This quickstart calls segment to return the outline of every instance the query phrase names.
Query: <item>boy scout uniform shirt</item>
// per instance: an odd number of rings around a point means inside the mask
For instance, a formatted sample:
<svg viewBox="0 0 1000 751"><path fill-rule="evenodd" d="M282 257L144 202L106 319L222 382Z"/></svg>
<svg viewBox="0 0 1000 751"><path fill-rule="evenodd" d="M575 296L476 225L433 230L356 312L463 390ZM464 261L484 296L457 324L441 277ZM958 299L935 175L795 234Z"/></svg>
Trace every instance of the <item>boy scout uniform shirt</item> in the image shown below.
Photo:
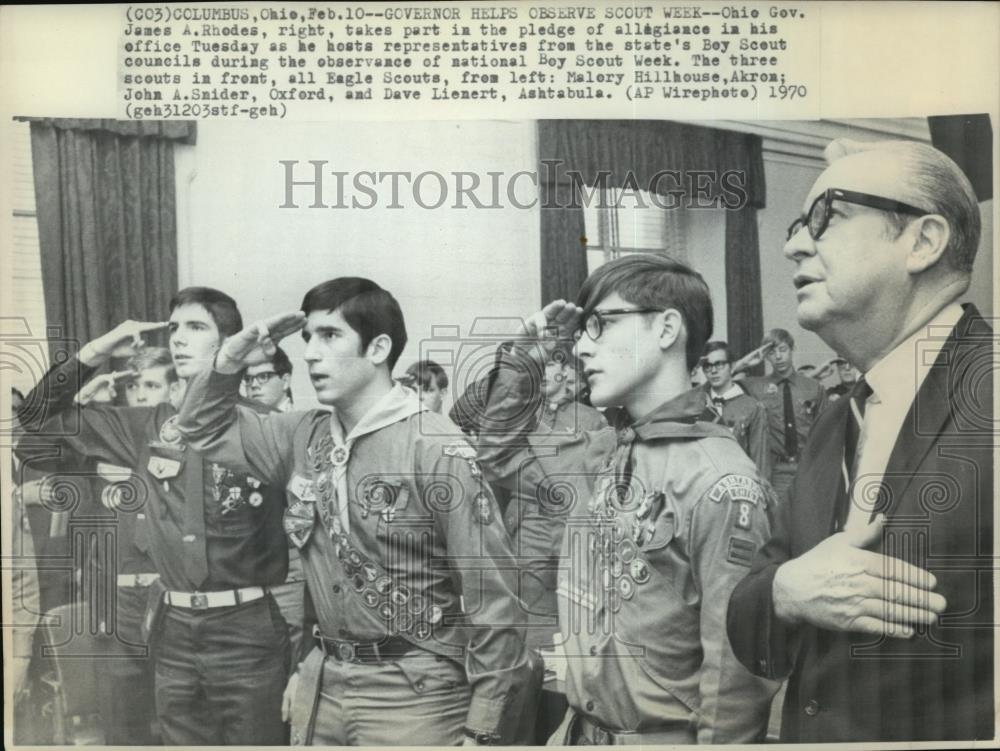
<svg viewBox="0 0 1000 751"><path fill-rule="evenodd" d="M704 408L704 393L690 390L629 427L601 429L566 439L554 472L547 458L533 453L527 437L534 426L523 417L540 366L516 348L506 353L486 408L488 424L509 426L506 431L480 434L480 460L491 477L523 487L538 486L540 493L571 488L576 497L569 514L562 550L564 571L559 575L560 624L568 665L566 687L570 707L609 731L641 733L689 722L699 743L746 743L763 741L771 699L780 684L752 676L734 657L726 633L726 610L731 591L747 573L754 553L770 539L767 507L775 501L767 484L724 427L696 421ZM568 456L574 457L575 471L567 474Z"/></svg>
<svg viewBox="0 0 1000 751"><path fill-rule="evenodd" d="M820 412L825 408L828 400L824 386L814 379L797 373L792 373L785 377L780 377L773 373L765 377L746 377L742 383L749 395L764 405L767 410L772 464L794 461L799 457L787 457L785 450L784 388L785 381L790 384L798 447L801 454L812 426Z"/></svg>
<svg viewBox="0 0 1000 751"><path fill-rule="evenodd" d="M176 429L177 411L167 403L152 407L73 406L76 387L97 372L73 358L52 368L25 400L19 415L26 430L43 433L44 439L98 462L98 473L117 478L121 469L128 468L132 478L116 484L126 511L137 510L146 515L149 553L165 587L174 591L203 592L282 584L287 574L288 557L282 524L282 489L268 487L252 476L237 469L208 461L186 445Z"/></svg>
<svg viewBox="0 0 1000 751"><path fill-rule="evenodd" d="M724 425L729 428L740 446L751 459L763 477L769 477L771 460L768 431L769 427L767 411L763 405L739 386L734 384L731 391L721 398L725 401L720 405L715 402L716 397L710 386L704 386L707 402L707 406L702 419Z"/></svg>
<svg viewBox="0 0 1000 751"><path fill-rule="evenodd" d="M180 427L190 442L215 460L235 464L287 490L286 530L292 543L300 549L309 591L323 636L365 644L399 636L420 648L463 664L472 692L466 727L504 739L515 726L531 668L519 624L523 619L512 584L516 568L500 514L470 447L446 418L421 409L415 397L396 386L374 410L407 398L414 406L383 426L358 436L337 460L346 466L347 499L335 497L336 483L331 481L332 460L338 451L331 439L332 412L319 410L262 416L236 406L240 375L202 373L189 383ZM417 691L432 690L433 674L418 675L421 660L397 660Z"/></svg>

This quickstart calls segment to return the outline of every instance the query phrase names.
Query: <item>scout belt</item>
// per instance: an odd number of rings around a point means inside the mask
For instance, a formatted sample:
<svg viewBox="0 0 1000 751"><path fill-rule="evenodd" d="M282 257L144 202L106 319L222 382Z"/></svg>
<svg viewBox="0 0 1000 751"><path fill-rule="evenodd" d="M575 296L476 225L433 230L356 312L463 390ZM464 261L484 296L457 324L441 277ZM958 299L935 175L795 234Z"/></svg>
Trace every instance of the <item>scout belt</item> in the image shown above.
<svg viewBox="0 0 1000 751"><path fill-rule="evenodd" d="M696 736L690 725L681 723L640 731L613 731L602 727L583 715L578 714L572 729L571 743L578 745L582 739L589 745L644 745L657 744L684 745L696 743Z"/></svg>
<svg viewBox="0 0 1000 751"><path fill-rule="evenodd" d="M404 638L396 636L385 639L379 642L358 642L334 639L323 636L318 627L314 626L313 633L317 644L326 656L342 662L377 664L399 658L412 651L417 649L411 642Z"/></svg>
<svg viewBox="0 0 1000 751"><path fill-rule="evenodd" d="M118 574L116 580L117 587L145 587L150 585L159 578L159 573L139 573L137 574Z"/></svg>
<svg viewBox="0 0 1000 751"><path fill-rule="evenodd" d="M221 607L229 607L254 601L263 598L267 593L267 589L260 587L249 587L240 589L221 591L187 593L189 592L166 591L164 595L165 602L172 606L200 610Z"/></svg>

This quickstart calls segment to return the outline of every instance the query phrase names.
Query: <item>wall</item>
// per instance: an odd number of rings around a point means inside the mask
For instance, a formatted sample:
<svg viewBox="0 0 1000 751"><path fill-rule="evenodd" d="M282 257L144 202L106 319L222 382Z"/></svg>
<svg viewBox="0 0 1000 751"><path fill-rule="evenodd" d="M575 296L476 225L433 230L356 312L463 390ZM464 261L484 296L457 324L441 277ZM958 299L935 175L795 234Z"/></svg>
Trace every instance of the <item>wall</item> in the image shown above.
<svg viewBox="0 0 1000 751"><path fill-rule="evenodd" d="M306 290L322 280L343 275L369 276L397 295L406 316L410 341L397 367L398 373L423 354L442 361L455 355L455 336L467 337L478 316L518 317L539 308L539 209L513 209L505 198L501 210L418 207L405 191L400 198L403 209L387 209L388 190L379 192L384 206L368 210L306 208L313 191L303 188L294 193L303 209L278 209L284 198L284 174L278 160L299 160L298 178L311 177L307 160L327 160L327 171L377 170L502 172L507 176L536 169L537 149L535 122L495 121L382 123L285 123L208 121L199 123L197 146L177 149L180 283L218 286L236 297L248 321L285 309L297 309ZM797 339L797 364L824 362L834 355L819 338L797 326L791 264L783 255L786 227L800 212L803 198L824 166L821 150L831 138L843 136L865 139L901 137L926 138L926 120L798 123L704 123L763 135L768 206L759 213L764 328L787 327ZM687 258L704 275L712 290L716 316L713 336L725 339L724 220L721 211L690 212L686 218ZM988 316L992 310L992 225L987 221L970 296ZM300 406L312 406L312 389L301 366L294 373L293 387ZM538 195L529 181L520 180L516 196L525 203ZM488 340L476 354L478 370L488 366L492 346ZM512 324L481 321L477 331L500 332ZM295 339L286 347L294 362L301 362L302 341ZM334 203L332 178L324 201Z"/></svg>
<svg viewBox="0 0 1000 751"><path fill-rule="evenodd" d="M794 218L800 214L803 200L824 166L818 160L814 162L786 159L774 154L765 154L765 174L767 186L767 208L758 213L763 297L762 302L765 333L772 328L786 328L796 340L796 365L810 364L819 365L833 357L832 351L819 337L798 325L796 315L797 302L792 280L795 264L784 257L783 251L788 226Z"/></svg>
<svg viewBox="0 0 1000 751"><path fill-rule="evenodd" d="M402 209L278 209L284 201L284 172L278 160L328 160L327 170L471 171L512 173L533 167L538 156L534 122L485 121L446 123L281 123L200 121L197 146L178 149L179 256L180 283L216 286L236 297L247 322L285 309L298 309L303 295L312 285L340 275L368 276L397 296L406 318L409 342L397 367L397 373L417 359L434 326L457 325L465 336L476 315L525 316L537 309L539 289L539 210L423 209L401 190ZM300 406L312 406L312 388L302 367L295 367L292 389ZM301 365L302 341L295 337L286 347L294 364ZM521 203L535 195L530 182L518 181ZM302 207L312 202L312 189L300 189L294 194ZM428 182L423 189L424 203L433 203L438 191ZM308 164L295 178L312 177ZM335 203L329 187L323 201ZM391 202L385 190L383 204Z"/></svg>

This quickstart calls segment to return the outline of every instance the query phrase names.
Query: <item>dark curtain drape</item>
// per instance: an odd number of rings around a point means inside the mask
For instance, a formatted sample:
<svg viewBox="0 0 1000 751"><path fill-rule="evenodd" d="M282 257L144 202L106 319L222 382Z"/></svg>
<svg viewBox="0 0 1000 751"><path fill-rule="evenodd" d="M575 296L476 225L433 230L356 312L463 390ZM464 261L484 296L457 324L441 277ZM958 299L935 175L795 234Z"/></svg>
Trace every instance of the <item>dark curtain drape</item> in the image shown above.
<svg viewBox="0 0 1000 751"><path fill-rule="evenodd" d="M50 327L60 327L61 335L83 343L103 333L124 319L161 320L177 285L176 212L173 143L194 143L194 123L29 118L46 318Z"/></svg>
<svg viewBox="0 0 1000 751"><path fill-rule="evenodd" d="M723 198L727 209L725 253L728 341L735 353L742 354L758 345L763 333L759 247L755 211L765 206L766 189L760 137L752 135L673 122L620 120L594 121L543 120L539 122L539 176L541 207L541 278L542 303L558 298L573 299L586 276L586 260L583 211L578 201L573 203L574 183L568 171L579 173L581 182L589 186L651 189L663 195L683 191L686 205ZM680 174L681 180L653 178L664 169ZM741 185L743 196L735 201L732 186ZM706 191L696 196L699 186Z"/></svg>
<svg viewBox="0 0 1000 751"><path fill-rule="evenodd" d="M992 150L993 142L990 118L988 114L973 115L937 116L927 117L932 144L953 159L968 177L980 202L992 199L993 189L993 159Z"/></svg>

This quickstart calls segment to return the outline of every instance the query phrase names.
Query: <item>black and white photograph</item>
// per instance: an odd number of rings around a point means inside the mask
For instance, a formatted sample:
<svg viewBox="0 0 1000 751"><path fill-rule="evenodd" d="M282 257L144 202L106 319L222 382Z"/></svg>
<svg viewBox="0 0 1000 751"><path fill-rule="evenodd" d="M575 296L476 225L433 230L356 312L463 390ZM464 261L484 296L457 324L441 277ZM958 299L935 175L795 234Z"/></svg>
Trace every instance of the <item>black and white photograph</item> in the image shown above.
<svg viewBox="0 0 1000 751"><path fill-rule="evenodd" d="M6 746L641 746L852 743L867 747L995 746L996 251L997 45L982 51L982 93L952 103L842 112L786 100L813 96L815 65L796 80L792 23L841 24L816 4L580 5L507 2L351 5L117 6L101 106L32 98L3 79L2 307L3 451L3 644ZM376 77L328 62L368 38L415 62ZM298 45L304 61L293 86L267 68L266 45ZM410 109L320 117L324 107L367 91L385 107L422 106ZM69 44L38 80L86 57ZM0 7L0 41L26 23ZM736 107L725 90L781 100ZM526 117L517 97L559 100ZM468 56L446 65L469 22ZM744 72L682 81L715 66ZM671 105L688 84L697 104Z"/></svg>

